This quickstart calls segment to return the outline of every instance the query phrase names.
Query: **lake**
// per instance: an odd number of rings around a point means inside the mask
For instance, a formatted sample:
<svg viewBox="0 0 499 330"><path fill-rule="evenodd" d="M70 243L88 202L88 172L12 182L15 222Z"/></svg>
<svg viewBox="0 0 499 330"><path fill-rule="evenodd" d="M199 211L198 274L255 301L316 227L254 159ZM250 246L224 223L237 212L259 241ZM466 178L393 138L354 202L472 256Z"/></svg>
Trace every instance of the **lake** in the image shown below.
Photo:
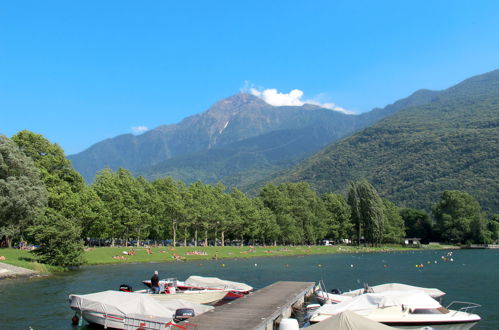
<svg viewBox="0 0 499 330"><path fill-rule="evenodd" d="M88 266L72 272L44 278L0 281L0 329L51 329L72 329L71 318L74 313L69 309L68 298L69 293L83 294L106 290L117 290L121 284L129 284L135 289L143 289L141 281L150 278L154 270L158 270L161 278L174 277L184 280L191 275L214 276L229 280L244 282L258 289L280 280L299 281L314 281L323 280L328 288L338 288L345 291L362 287L364 283L375 285L390 282L396 282L425 287L436 287L447 293L444 299L444 306L454 300L475 302L484 306L475 311L483 318L475 329L499 329L499 250L452 250L453 261L443 262L441 257L449 251L438 250L428 251L361 254L342 254L244 259L218 260L189 262ZM421 264L425 267L415 267Z"/></svg>

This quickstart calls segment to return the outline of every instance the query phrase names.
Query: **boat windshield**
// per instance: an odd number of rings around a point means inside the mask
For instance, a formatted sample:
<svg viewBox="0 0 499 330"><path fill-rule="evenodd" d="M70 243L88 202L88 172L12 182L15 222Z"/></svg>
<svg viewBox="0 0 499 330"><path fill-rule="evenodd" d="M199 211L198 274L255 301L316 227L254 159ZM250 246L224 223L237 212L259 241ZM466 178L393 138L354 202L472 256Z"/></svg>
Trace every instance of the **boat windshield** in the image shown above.
<svg viewBox="0 0 499 330"><path fill-rule="evenodd" d="M441 307L439 308L424 309L422 308L414 309L410 310L410 313L413 314L446 314L450 311L443 307Z"/></svg>

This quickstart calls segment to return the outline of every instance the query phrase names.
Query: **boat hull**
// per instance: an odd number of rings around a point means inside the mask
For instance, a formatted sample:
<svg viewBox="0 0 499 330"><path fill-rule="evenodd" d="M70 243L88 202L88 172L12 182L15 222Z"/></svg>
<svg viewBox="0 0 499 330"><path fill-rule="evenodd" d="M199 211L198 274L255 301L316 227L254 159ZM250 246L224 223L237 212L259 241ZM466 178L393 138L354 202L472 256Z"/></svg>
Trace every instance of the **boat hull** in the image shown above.
<svg viewBox="0 0 499 330"><path fill-rule="evenodd" d="M124 318L114 315L107 315L99 312L89 311L82 311L82 316L84 320L91 324L95 324L105 327L103 328L121 329L125 329L125 322Z"/></svg>

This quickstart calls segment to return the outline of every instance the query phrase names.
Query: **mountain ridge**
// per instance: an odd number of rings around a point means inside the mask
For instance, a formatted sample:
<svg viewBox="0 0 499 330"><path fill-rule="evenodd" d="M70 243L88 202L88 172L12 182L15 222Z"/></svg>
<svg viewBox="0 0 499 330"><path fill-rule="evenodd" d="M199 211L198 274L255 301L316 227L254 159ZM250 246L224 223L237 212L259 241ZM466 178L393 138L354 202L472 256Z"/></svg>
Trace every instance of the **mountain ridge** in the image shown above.
<svg viewBox="0 0 499 330"><path fill-rule="evenodd" d="M77 170L89 181L98 170L108 167L114 170L121 167L136 171L147 166L153 166L172 158L205 151L218 147L222 147L274 131L294 129L301 129L311 125L320 118L329 122L336 121L350 130L356 125L354 116L308 104L301 106L287 106L275 107L252 95L243 93L239 93L217 102L208 109L202 113L187 117L175 124L161 125L154 129L137 136L130 134L125 134L99 142L80 153L68 156Z"/></svg>
<svg viewBox="0 0 499 330"><path fill-rule="evenodd" d="M329 146L293 168L276 175L273 182L306 181L319 191L345 192L350 181L366 178L376 187L382 196L404 206L427 209L436 201L443 190L464 190L474 195L488 212L499 212L499 152L497 147L499 140L499 69L485 74L469 78L458 84L431 96L433 101L426 104L403 109L371 126Z"/></svg>

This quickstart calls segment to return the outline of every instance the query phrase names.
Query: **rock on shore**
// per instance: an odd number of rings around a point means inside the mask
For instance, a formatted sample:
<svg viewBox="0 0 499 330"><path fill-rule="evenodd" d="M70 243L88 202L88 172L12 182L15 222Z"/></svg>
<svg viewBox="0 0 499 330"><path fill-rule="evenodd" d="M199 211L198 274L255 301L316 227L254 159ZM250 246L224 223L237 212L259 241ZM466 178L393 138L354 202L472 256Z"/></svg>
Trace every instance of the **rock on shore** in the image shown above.
<svg viewBox="0 0 499 330"><path fill-rule="evenodd" d="M39 274L38 273L32 270L3 263L0 262L0 279L22 277L29 277L36 276Z"/></svg>

